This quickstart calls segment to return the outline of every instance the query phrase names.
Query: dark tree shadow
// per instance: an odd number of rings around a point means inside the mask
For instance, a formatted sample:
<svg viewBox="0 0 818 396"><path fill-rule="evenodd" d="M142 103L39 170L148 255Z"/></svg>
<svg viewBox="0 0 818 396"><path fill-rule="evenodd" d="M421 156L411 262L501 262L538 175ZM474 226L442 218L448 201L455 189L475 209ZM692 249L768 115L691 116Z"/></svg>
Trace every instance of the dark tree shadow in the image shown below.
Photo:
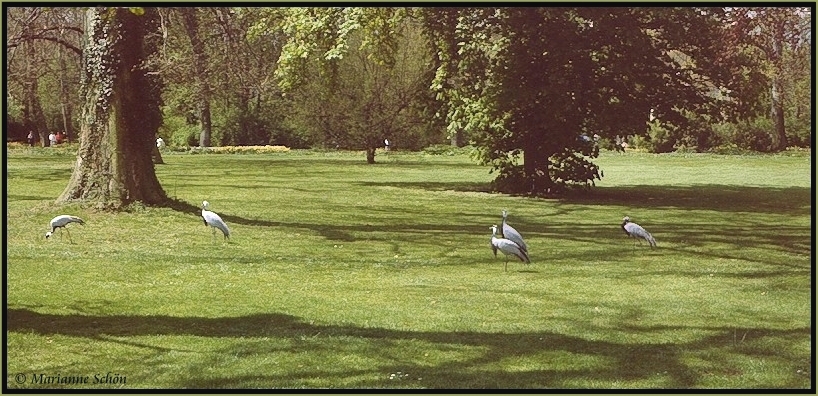
<svg viewBox="0 0 818 396"><path fill-rule="evenodd" d="M664 371L669 379L669 388L686 389L697 387L702 374L688 367L680 354L729 348L732 352L759 358L771 358L798 367L809 362L763 343L752 343L765 337L808 338L812 332L809 328L786 330L762 328L741 328L743 348L736 345L736 328L714 327L662 326L658 327L622 326L621 330L646 335L656 332L706 330L714 334L693 341L674 343L618 343L594 340L550 332L529 332L509 334L466 331L441 332L398 330L341 325L321 325L308 323L293 315L273 313L221 318L123 315L106 316L77 314L61 315L39 313L28 308L8 308L6 324L9 332L80 337L154 349L158 354L168 350L120 338L159 335L247 339L248 347L232 345L219 352L235 356L249 354L292 352L319 352L317 348L343 347L344 339L355 338L377 345L399 341L425 341L443 349L456 345L481 348L484 352L475 357L455 360L433 365L405 362L390 367L362 368L357 373L339 372L331 369L302 372L299 377L290 372L285 375L261 374L252 376L216 377L211 373L204 379L194 374L180 379L179 388L244 388L259 381L288 387L313 378L349 378L357 374L381 373L385 370L409 372L415 377L423 377L417 385L436 389L517 388L558 388L571 379L609 382L646 379ZM506 371L501 364L505 359L532 356L553 351L560 351L602 358L607 364L568 370L545 370L541 369ZM276 347L267 343L255 342L252 338L277 337L299 339L306 335L321 342L311 343L294 343ZM352 388L390 387L396 385L383 376L383 380L359 380ZM478 365L497 366L497 370L471 370ZM369 351L379 351L387 348L377 347Z"/></svg>
<svg viewBox="0 0 818 396"><path fill-rule="evenodd" d="M572 193L558 200L562 204L609 205L655 209L664 207L691 210L709 210L723 212L747 212L804 215L810 213L812 192L811 188L803 187L788 187L784 188L706 184L699 184L690 186L653 186L645 185L610 187L597 187L586 193Z"/></svg>
<svg viewBox="0 0 818 396"><path fill-rule="evenodd" d="M654 251L646 250L644 244L636 245L637 254L668 254L674 252L713 258L738 259L793 268L799 272L804 270L803 265L788 260L786 256L761 257L745 254L748 248L762 248L770 251L807 256L812 255L811 227L784 224L773 227L767 222L751 216L743 216L729 222L698 223L694 226L687 224L654 219L649 223L642 223L657 239L660 247ZM565 198L556 202L557 212L582 209L579 205L639 206L633 199L649 203L640 207L654 209L669 207L678 210L714 210L731 214L739 211L803 216L810 213L811 190L804 188L773 189L750 187L709 186L684 188L639 186L635 187L602 189L593 196ZM324 224L316 222L285 222L241 217L222 212L220 216L229 224L238 224L257 227L274 227L315 233L331 241L352 242L358 240L355 235L365 234L367 240L392 241L395 234L401 234L401 241L413 241L417 243L430 239L430 235L445 235L451 237L485 235L489 239L488 224L500 224L499 208L497 214L463 213L451 213L445 222L428 223L435 220L422 209L413 210L399 207L397 202L394 207L375 208L363 206L359 207L364 223L336 224ZM559 257L544 256L535 251L532 257L535 261L557 259L619 261L632 257L634 240L627 237L619 227L622 213L616 213L609 219L599 219L598 223L579 223L554 220L554 215L544 215L539 218L513 217L509 222L529 238L535 237L550 240L566 240L588 244L586 249L559 252ZM199 217L202 208L179 200L169 200L168 206L174 210ZM712 244L733 247L732 251L725 249L712 251L701 247ZM610 252L611 245L619 247L617 252ZM548 251L547 243L538 248ZM417 183L408 183L415 188L420 188ZM454 185L443 183L447 189Z"/></svg>
<svg viewBox="0 0 818 396"><path fill-rule="evenodd" d="M479 192L490 193L494 192L491 183L475 182L404 182L397 181L393 182L358 182L359 185L371 187L390 187L414 189L420 189L430 191L447 191L470 192Z"/></svg>

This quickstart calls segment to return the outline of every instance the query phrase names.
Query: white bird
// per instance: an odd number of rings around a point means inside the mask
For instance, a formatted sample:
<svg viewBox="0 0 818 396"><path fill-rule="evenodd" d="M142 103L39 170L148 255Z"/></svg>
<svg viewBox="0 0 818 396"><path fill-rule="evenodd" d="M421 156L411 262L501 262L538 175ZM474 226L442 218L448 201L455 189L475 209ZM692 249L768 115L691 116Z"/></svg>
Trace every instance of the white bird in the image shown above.
<svg viewBox="0 0 818 396"><path fill-rule="evenodd" d="M530 260L526 252L521 249L520 246L511 240L504 238L496 238L497 229L497 225L493 225L489 228L492 230L491 245L496 258L497 250L499 250L505 254L506 258L504 266L504 270L507 271L508 256L515 256L523 262L530 265Z"/></svg>
<svg viewBox="0 0 818 396"><path fill-rule="evenodd" d="M511 226L507 224L506 220L507 216L507 211L503 209L502 214L503 218L502 227L502 235L503 237L512 241L519 246L522 251L528 254L528 250L527 245L518 231Z"/></svg>
<svg viewBox="0 0 818 396"><path fill-rule="evenodd" d="M224 239L228 239L230 235L230 231L228 227L218 214L208 210L207 209L209 205L208 201L203 201L201 215L203 219L205 225L212 227L212 233L215 237L216 228L217 229L221 230L224 235Z"/></svg>
<svg viewBox="0 0 818 396"><path fill-rule="evenodd" d="M635 223L631 222L629 217L625 216L623 219L622 228L629 237L633 237L638 239L642 239L646 240L649 244L651 248L656 247L656 242L653 236L641 226Z"/></svg>
<svg viewBox="0 0 818 396"><path fill-rule="evenodd" d="M68 234L70 240L71 238L70 233L66 227L70 223L79 223L80 225L84 225L84 221L80 218L75 216L69 215L59 215L51 220L50 223L51 230L45 234L45 238L49 238L58 228L65 229Z"/></svg>

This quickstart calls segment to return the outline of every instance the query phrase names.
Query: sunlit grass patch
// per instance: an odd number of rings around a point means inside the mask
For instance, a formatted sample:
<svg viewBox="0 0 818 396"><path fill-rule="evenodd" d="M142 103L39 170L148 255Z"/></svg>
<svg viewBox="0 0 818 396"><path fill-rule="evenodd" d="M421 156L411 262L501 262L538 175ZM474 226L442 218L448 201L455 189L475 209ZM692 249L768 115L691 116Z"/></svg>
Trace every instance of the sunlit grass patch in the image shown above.
<svg viewBox="0 0 818 396"><path fill-rule="evenodd" d="M379 153L377 165L366 165L362 153L293 150L282 154L169 155L155 170L166 192L178 202L171 207L133 207L121 213L102 212L77 204L56 207L53 203L70 178L73 156L20 151L10 157L7 167L7 348L9 373L119 374L127 377L125 388L313 388L696 389L805 389L811 387L811 186L809 158L794 156L647 155L606 153L598 160L606 175L590 195L540 200L490 192L491 173L463 154ZM510 262L508 273L489 248L490 225L501 223L500 210L509 209L509 221L529 243L532 265ZM49 219L64 212L81 216L87 224L71 228L72 239L44 238ZM198 214L203 199L231 226L231 240L213 239ZM619 226L626 214L656 236L657 250L629 240ZM43 386L16 382L13 374L7 380L8 388L100 388L96 386Z"/></svg>

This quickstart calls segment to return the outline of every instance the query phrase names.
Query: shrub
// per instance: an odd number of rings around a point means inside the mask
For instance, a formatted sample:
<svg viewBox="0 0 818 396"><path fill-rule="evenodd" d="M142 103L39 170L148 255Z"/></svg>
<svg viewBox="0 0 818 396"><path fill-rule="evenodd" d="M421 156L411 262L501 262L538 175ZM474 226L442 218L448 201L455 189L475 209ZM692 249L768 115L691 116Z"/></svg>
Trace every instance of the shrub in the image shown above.
<svg viewBox="0 0 818 396"><path fill-rule="evenodd" d="M192 147L188 150L190 154L262 154L286 152L290 151L290 148L285 146L276 146L266 145L264 146L222 146L202 148L198 147Z"/></svg>
<svg viewBox="0 0 818 396"><path fill-rule="evenodd" d="M164 139L168 146L179 146L184 147L198 145L200 128L196 125L189 124L185 118L181 116L166 115L163 120L163 124L159 127L158 135Z"/></svg>
<svg viewBox="0 0 818 396"><path fill-rule="evenodd" d="M773 129L772 123L770 119L762 117L758 117L748 122L739 123L736 138L736 143L741 147L751 150L763 152L769 152L772 145L772 139L770 134Z"/></svg>
<svg viewBox="0 0 818 396"><path fill-rule="evenodd" d="M649 123L648 134L648 138L644 142L640 142L639 148L643 148L652 153L665 153L674 151L675 147L676 141L672 135L673 127L663 124L658 120L654 120Z"/></svg>

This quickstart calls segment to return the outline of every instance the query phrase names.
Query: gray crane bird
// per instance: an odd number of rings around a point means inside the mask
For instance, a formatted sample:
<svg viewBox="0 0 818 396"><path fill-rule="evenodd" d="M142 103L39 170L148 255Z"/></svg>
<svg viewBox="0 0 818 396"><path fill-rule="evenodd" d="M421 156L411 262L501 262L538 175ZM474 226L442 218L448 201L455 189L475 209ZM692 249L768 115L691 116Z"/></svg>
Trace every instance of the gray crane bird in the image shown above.
<svg viewBox="0 0 818 396"><path fill-rule="evenodd" d="M225 239L229 239L230 231L228 227L218 214L208 210L209 205L209 201L203 201L202 208L201 216L206 226L212 227L212 233L215 238L216 229L221 230L223 234Z"/></svg>
<svg viewBox="0 0 818 396"><path fill-rule="evenodd" d="M514 241L504 238L497 238L497 225L493 225L489 228L492 230L491 245L495 258L497 255L497 250L500 250L505 256L504 271L507 271L508 257L513 256L517 257L521 261L527 264L530 264L530 260L526 252L521 249Z"/></svg>
<svg viewBox="0 0 818 396"><path fill-rule="evenodd" d="M73 242L70 235L70 231L65 227L71 223L77 223L84 226L84 220L76 216L68 215L60 215L53 218L50 222L51 231L49 231L44 235L47 240L58 228L63 229L68 233L69 239Z"/></svg>
<svg viewBox="0 0 818 396"><path fill-rule="evenodd" d="M513 241L527 256L528 252L528 247L520 233L515 229L511 226L507 224L507 211L503 209L502 214L503 219L502 224L502 237Z"/></svg>
<svg viewBox="0 0 818 396"><path fill-rule="evenodd" d="M637 241L641 239L646 240L651 248L656 247L656 241L652 235L641 226L633 222L631 222L629 216L625 216L621 225L622 228L629 237L636 238ZM634 246L635 249L635 243Z"/></svg>

